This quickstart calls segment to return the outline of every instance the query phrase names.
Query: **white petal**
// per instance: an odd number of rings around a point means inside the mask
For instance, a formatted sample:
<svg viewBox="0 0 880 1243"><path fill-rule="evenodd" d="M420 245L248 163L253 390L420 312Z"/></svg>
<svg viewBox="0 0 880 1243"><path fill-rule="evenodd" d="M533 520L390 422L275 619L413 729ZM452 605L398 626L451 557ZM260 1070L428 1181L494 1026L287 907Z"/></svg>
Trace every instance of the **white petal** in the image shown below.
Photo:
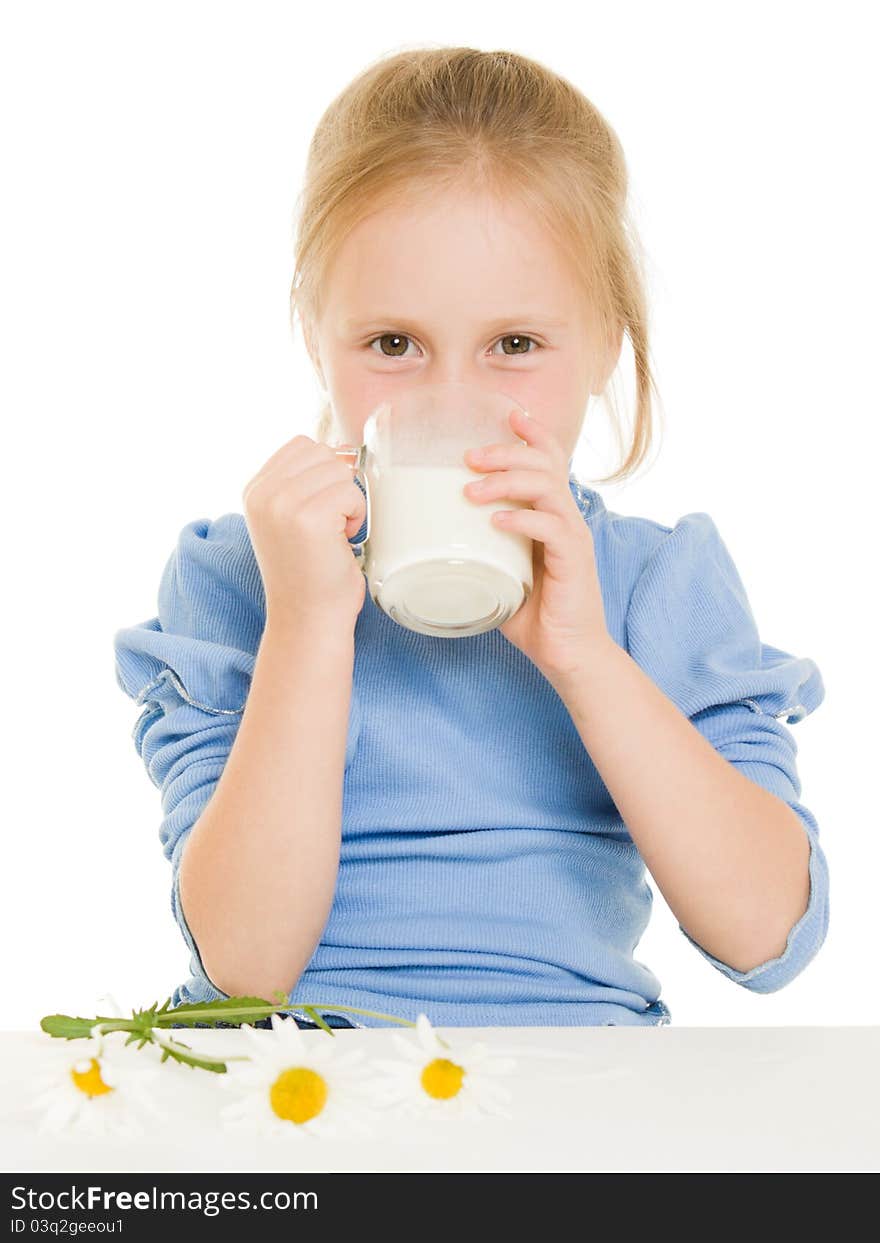
<svg viewBox="0 0 880 1243"><path fill-rule="evenodd" d="M258 1029L249 1024L244 1024L239 1028L245 1035L246 1041L256 1049L263 1051L268 1048L271 1037L270 1033L265 1029Z"/></svg>
<svg viewBox="0 0 880 1243"><path fill-rule="evenodd" d="M518 1063L516 1058L493 1058L480 1065L479 1069L481 1074L498 1075L507 1075L513 1072Z"/></svg>
<svg viewBox="0 0 880 1243"><path fill-rule="evenodd" d="M98 1007L107 1011L106 1017L113 1017L124 1018L125 1016L112 994L108 992L98 997L97 1001ZM108 1001L109 1005L103 1005L103 1003Z"/></svg>
<svg viewBox="0 0 880 1243"><path fill-rule="evenodd" d="M433 1052L439 1047L439 1041L426 1014L419 1014L416 1021L416 1033L423 1049Z"/></svg>
<svg viewBox="0 0 880 1243"><path fill-rule="evenodd" d="M395 1032L391 1035L392 1042L407 1059L423 1063L425 1056L425 1050L419 1045L413 1042L411 1038L406 1038Z"/></svg>
<svg viewBox="0 0 880 1243"><path fill-rule="evenodd" d="M474 1080L469 1084L468 1091L483 1107L489 1103L505 1100L509 1102L512 1098L512 1094L506 1086L489 1080Z"/></svg>
<svg viewBox="0 0 880 1243"><path fill-rule="evenodd" d="M82 1101L68 1097L54 1102L45 1115L45 1125L50 1128L59 1130L68 1126L78 1113L84 1100Z"/></svg>
<svg viewBox="0 0 880 1243"><path fill-rule="evenodd" d="M362 1066L366 1059L366 1052L360 1048L336 1055L334 1059L335 1067L341 1071L347 1071L352 1068Z"/></svg>

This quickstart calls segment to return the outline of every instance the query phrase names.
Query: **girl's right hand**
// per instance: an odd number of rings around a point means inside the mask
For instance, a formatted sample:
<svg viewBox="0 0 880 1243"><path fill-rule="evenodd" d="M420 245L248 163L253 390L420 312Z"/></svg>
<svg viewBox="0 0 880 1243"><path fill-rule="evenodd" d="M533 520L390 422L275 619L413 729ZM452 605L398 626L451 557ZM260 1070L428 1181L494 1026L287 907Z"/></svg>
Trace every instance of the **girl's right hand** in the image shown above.
<svg viewBox="0 0 880 1243"><path fill-rule="evenodd" d="M354 479L353 461L336 454L332 447L298 434L272 455L244 489L243 500L246 522L263 581L267 618L326 627L355 622L365 599L365 577L348 541L361 528L366 516L366 500Z"/></svg>

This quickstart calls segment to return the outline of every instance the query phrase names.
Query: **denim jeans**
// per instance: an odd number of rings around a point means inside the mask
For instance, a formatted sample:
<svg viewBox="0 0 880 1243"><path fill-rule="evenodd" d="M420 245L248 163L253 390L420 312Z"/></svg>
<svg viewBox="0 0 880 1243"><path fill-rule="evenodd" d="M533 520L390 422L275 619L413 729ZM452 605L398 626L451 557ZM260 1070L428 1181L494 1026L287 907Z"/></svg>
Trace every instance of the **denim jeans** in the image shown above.
<svg viewBox="0 0 880 1243"><path fill-rule="evenodd" d="M322 1014L322 1017L330 1028L352 1028L355 1026L348 1019L341 1015L333 1014ZM301 1029L317 1029L318 1025L310 1020L294 1015L294 1020ZM263 1028L271 1028L271 1019L266 1018L258 1021L253 1026Z"/></svg>

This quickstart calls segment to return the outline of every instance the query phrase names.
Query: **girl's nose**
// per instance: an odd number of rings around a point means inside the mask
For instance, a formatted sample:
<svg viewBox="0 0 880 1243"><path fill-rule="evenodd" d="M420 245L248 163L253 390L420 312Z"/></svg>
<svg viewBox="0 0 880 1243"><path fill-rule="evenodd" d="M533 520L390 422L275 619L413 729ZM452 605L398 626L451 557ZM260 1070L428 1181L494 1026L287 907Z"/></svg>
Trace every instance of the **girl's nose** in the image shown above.
<svg viewBox="0 0 880 1243"><path fill-rule="evenodd" d="M492 376L480 373L477 369L459 366L436 367L432 373L426 373L425 384L437 384L446 383L467 385L477 389L492 391L495 386Z"/></svg>

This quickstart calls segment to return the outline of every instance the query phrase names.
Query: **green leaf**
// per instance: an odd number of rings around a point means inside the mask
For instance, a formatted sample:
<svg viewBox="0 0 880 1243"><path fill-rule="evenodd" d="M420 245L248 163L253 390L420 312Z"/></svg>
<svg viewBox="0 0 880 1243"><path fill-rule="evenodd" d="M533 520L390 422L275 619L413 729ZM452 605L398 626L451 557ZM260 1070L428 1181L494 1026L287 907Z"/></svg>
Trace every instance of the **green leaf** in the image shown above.
<svg viewBox="0 0 880 1243"><path fill-rule="evenodd" d="M216 1073L227 1073L226 1060L243 1060L238 1058L226 1059L215 1058L208 1054L196 1054L192 1051L191 1047L172 1039L152 1042L162 1049L161 1060L162 1064L169 1058L192 1067L206 1070Z"/></svg>
<svg viewBox="0 0 880 1243"><path fill-rule="evenodd" d="M97 1019L91 1018L73 1017L61 1014L45 1015L40 1021L40 1026L42 1030L52 1036L68 1039L82 1038L90 1035L92 1027L96 1024Z"/></svg>
<svg viewBox="0 0 880 1243"><path fill-rule="evenodd" d="M327 1032L332 1036L335 1036L335 1032L318 1013L314 1006L303 1006L302 1008L318 1026Z"/></svg>
<svg viewBox="0 0 880 1243"><path fill-rule="evenodd" d="M199 1023L227 1022L239 1025L253 1022L271 1015L284 1007L280 1005L274 1005L259 997L232 997L209 1002L189 1003L170 1009L164 1009L153 1014L150 1026L164 1028L177 1024L193 1026Z"/></svg>

